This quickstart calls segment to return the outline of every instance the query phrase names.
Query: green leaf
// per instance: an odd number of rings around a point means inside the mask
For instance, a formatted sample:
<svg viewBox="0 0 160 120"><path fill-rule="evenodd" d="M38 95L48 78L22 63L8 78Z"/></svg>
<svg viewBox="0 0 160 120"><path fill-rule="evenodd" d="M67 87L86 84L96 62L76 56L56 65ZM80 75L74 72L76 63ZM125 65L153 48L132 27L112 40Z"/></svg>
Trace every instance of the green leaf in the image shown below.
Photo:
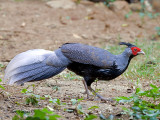
<svg viewBox="0 0 160 120"><path fill-rule="evenodd" d="M12 119L13 120L57 120L57 118L62 117L56 114L54 114L54 112L47 109L48 108L43 108L42 110L38 109L35 109L34 111L34 115L32 116L27 116L31 113L27 113L23 111L18 110L15 112L19 115L15 115Z"/></svg>
<svg viewBox="0 0 160 120"><path fill-rule="evenodd" d="M52 99L52 97L49 101L53 103L57 103L57 99Z"/></svg>
<svg viewBox="0 0 160 120"><path fill-rule="evenodd" d="M147 13L148 17L152 19L153 18L153 14L151 13Z"/></svg>
<svg viewBox="0 0 160 120"><path fill-rule="evenodd" d="M5 66L2 64L0 64L0 68L4 68Z"/></svg>
<svg viewBox="0 0 160 120"><path fill-rule="evenodd" d="M82 105L78 104L77 108L77 112L80 114L84 114L84 111L82 109Z"/></svg>
<svg viewBox="0 0 160 120"><path fill-rule="evenodd" d="M129 12L125 15L125 18L127 19L132 15L132 11L131 11Z"/></svg>
<svg viewBox="0 0 160 120"><path fill-rule="evenodd" d="M56 103L59 105L61 105L60 99L57 99Z"/></svg>
<svg viewBox="0 0 160 120"><path fill-rule="evenodd" d="M101 120L107 120L107 119L101 112L100 116L99 116Z"/></svg>
<svg viewBox="0 0 160 120"><path fill-rule="evenodd" d="M82 98L81 98L77 100L78 103L84 99Z"/></svg>
<svg viewBox="0 0 160 120"><path fill-rule="evenodd" d="M45 97L40 97L41 100L45 100Z"/></svg>
<svg viewBox="0 0 160 120"><path fill-rule="evenodd" d="M25 93L29 90L26 89L23 89L22 88L21 93Z"/></svg>
<svg viewBox="0 0 160 120"><path fill-rule="evenodd" d="M151 117L150 120L160 120L155 117Z"/></svg>
<svg viewBox="0 0 160 120"><path fill-rule="evenodd" d="M111 114L108 118L110 120L114 120L114 115Z"/></svg>
<svg viewBox="0 0 160 120"><path fill-rule="evenodd" d="M71 99L72 105L74 105L78 102L77 101L76 99Z"/></svg>
<svg viewBox="0 0 160 120"><path fill-rule="evenodd" d="M56 104L61 105L60 99L50 99L49 101L54 103L58 103Z"/></svg>
<svg viewBox="0 0 160 120"><path fill-rule="evenodd" d="M140 0L141 4L145 3L144 2L144 0Z"/></svg>
<svg viewBox="0 0 160 120"><path fill-rule="evenodd" d="M97 116L92 114L87 116L86 117L84 120L92 120L96 118L97 118Z"/></svg>
<svg viewBox="0 0 160 120"><path fill-rule="evenodd" d="M82 105L78 104L77 108L80 110L82 110Z"/></svg>
<svg viewBox="0 0 160 120"><path fill-rule="evenodd" d="M99 108L98 106L90 106L92 107L88 108L88 110Z"/></svg>
<svg viewBox="0 0 160 120"><path fill-rule="evenodd" d="M0 84L0 88L4 90L5 88L1 85Z"/></svg>
<svg viewBox="0 0 160 120"><path fill-rule="evenodd" d="M61 116L56 114L54 115L49 116L49 120L58 120L56 119L61 117Z"/></svg>
<svg viewBox="0 0 160 120"><path fill-rule="evenodd" d="M35 106L38 105L38 101L37 100L34 96L30 96L26 98L26 104L29 105L30 103Z"/></svg>
<svg viewBox="0 0 160 120"><path fill-rule="evenodd" d="M44 95L45 98L51 98L51 96L49 95Z"/></svg>
<svg viewBox="0 0 160 120"><path fill-rule="evenodd" d="M136 88L136 93L137 95L140 91L140 88Z"/></svg>
<svg viewBox="0 0 160 120"><path fill-rule="evenodd" d="M16 115L11 119L14 120L20 120L20 118Z"/></svg>
<svg viewBox="0 0 160 120"><path fill-rule="evenodd" d="M142 18L146 15L142 12L139 13L140 17L142 17Z"/></svg>
<svg viewBox="0 0 160 120"><path fill-rule="evenodd" d="M41 111L48 114L53 114L54 112L53 111L49 111L47 108L43 108Z"/></svg>
<svg viewBox="0 0 160 120"><path fill-rule="evenodd" d="M20 117L21 118L25 117L24 116L24 111L17 110L16 112Z"/></svg>
<svg viewBox="0 0 160 120"><path fill-rule="evenodd" d="M137 113L136 115L135 113L135 116L137 119L141 119L142 115Z"/></svg>
<svg viewBox="0 0 160 120"><path fill-rule="evenodd" d="M146 111L143 112L143 113L150 117L155 117L159 115L160 115L160 110L154 111L156 110L153 110L149 111L144 112Z"/></svg>
<svg viewBox="0 0 160 120"><path fill-rule="evenodd" d="M59 89L59 87L57 86L55 86L51 89L58 91Z"/></svg>
<svg viewBox="0 0 160 120"><path fill-rule="evenodd" d="M132 97L128 97L120 96L122 97L117 97L116 100L117 101L121 103L127 102L131 102L132 101Z"/></svg>
<svg viewBox="0 0 160 120"><path fill-rule="evenodd" d="M32 94L32 97L33 95L36 99L40 99L40 95Z"/></svg>
<svg viewBox="0 0 160 120"><path fill-rule="evenodd" d="M64 112L65 111L69 112L70 113L75 111L72 109L68 109L64 108Z"/></svg>
<svg viewBox="0 0 160 120"><path fill-rule="evenodd" d="M46 115L46 113L38 109L36 110L34 110L34 114L33 117L37 117L41 119L45 119Z"/></svg>
<svg viewBox="0 0 160 120"><path fill-rule="evenodd" d="M1 89L5 89L1 84L0 87ZM1 78L0 81L1 82L2 82Z"/></svg>
<svg viewBox="0 0 160 120"><path fill-rule="evenodd" d="M148 91L141 91L137 94L140 96L143 96L148 94L150 92Z"/></svg>
<svg viewBox="0 0 160 120"><path fill-rule="evenodd" d="M140 110L141 109L137 106L135 106L131 107L131 108L136 111Z"/></svg>
<svg viewBox="0 0 160 120"><path fill-rule="evenodd" d="M151 87L157 89L159 88L155 85L151 84L150 84Z"/></svg>
<svg viewBox="0 0 160 120"><path fill-rule="evenodd" d="M159 31L160 29L160 27L155 27L155 30Z"/></svg>

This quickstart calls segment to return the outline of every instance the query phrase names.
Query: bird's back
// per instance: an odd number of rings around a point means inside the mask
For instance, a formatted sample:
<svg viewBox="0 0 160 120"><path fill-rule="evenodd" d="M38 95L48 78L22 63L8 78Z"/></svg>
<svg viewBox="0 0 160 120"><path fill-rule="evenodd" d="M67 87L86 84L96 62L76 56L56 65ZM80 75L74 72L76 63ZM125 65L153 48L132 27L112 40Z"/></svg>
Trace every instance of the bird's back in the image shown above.
<svg viewBox="0 0 160 120"><path fill-rule="evenodd" d="M76 43L70 43L62 45L61 50L64 56L65 56L70 60L74 62L78 62L79 63L92 65L103 68L107 68L113 65L113 62L115 58L115 55L114 55L107 51L103 49L87 45Z"/></svg>

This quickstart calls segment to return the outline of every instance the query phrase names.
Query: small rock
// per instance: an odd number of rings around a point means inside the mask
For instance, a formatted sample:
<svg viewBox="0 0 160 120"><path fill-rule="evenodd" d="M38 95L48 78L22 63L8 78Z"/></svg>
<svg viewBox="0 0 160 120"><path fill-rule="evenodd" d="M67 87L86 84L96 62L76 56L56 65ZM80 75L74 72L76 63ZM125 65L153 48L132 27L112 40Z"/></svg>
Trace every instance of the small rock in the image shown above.
<svg viewBox="0 0 160 120"><path fill-rule="evenodd" d="M81 36L80 36L77 34L73 33L73 37L77 39L82 39Z"/></svg>
<svg viewBox="0 0 160 120"><path fill-rule="evenodd" d="M149 1L152 7L155 12L160 12L160 0L153 0Z"/></svg>
<svg viewBox="0 0 160 120"><path fill-rule="evenodd" d="M150 2L148 1L150 0L145 0L144 3L146 7L146 10L149 12L153 12L152 6ZM158 0L158 1L159 1L160 0ZM157 2L156 3L157 5Z"/></svg>
<svg viewBox="0 0 160 120"><path fill-rule="evenodd" d="M51 7L53 8L57 8L68 9L73 9L77 6L76 5L72 0L53 0L46 3L46 4Z"/></svg>
<svg viewBox="0 0 160 120"><path fill-rule="evenodd" d="M137 3L134 3L130 4L130 9L135 12L139 12L141 9L141 4Z"/></svg>
<svg viewBox="0 0 160 120"><path fill-rule="evenodd" d="M130 10L129 4L125 1L116 1L112 3L110 3L110 7L109 7L112 11L117 12L121 12L125 14L129 12Z"/></svg>
<svg viewBox="0 0 160 120"><path fill-rule="evenodd" d="M4 37L0 35L0 40L3 40L4 38Z"/></svg>
<svg viewBox="0 0 160 120"><path fill-rule="evenodd" d="M25 27L26 25L26 23L24 22L22 22L21 27Z"/></svg>

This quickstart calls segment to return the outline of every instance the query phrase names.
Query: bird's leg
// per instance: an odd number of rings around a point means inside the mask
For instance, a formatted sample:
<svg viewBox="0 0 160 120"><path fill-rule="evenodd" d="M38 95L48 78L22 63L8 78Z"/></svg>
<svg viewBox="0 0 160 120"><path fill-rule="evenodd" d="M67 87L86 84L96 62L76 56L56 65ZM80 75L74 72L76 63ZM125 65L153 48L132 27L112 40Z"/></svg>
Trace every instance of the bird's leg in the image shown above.
<svg viewBox="0 0 160 120"><path fill-rule="evenodd" d="M103 101L112 101L112 99L110 98L106 98L102 96L96 92L94 92L96 91L92 89L91 86L87 86L90 91L92 92L99 98Z"/></svg>
<svg viewBox="0 0 160 120"><path fill-rule="evenodd" d="M85 80L83 78L83 82L85 89L85 90L84 94L87 94L87 99L89 99L89 92L88 87Z"/></svg>

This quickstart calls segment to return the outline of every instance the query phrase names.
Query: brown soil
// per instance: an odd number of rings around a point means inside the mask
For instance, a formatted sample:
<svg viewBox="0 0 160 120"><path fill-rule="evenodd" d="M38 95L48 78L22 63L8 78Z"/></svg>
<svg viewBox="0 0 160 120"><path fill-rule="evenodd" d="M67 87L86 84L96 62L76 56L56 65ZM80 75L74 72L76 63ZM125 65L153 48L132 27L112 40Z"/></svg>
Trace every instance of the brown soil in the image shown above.
<svg viewBox="0 0 160 120"><path fill-rule="evenodd" d="M24 51L31 49L35 49L39 48L43 49L54 50L64 43L69 42L78 42L93 45L99 47L116 44L121 41L133 42L137 38L150 38L155 32L154 28L157 26L158 17L157 19L151 19L147 18L141 19L137 13L135 13L127 19L123 16L130 11L128 4L123 2L122 7L118 8L110 9L102 4L96 4L85 2L77 5L75 9L70 9L66 10L62 9L55 9L47 6L45 1L36 0L32 0L16 2L12 0L0 0L0 59L1 63L7 65L10 60L17 54ZM81 103L83 107L84 111L88 112L88 108L94 105L99 106L99 109L97 109L92 113L97 114L101 112L106 116L111 114L116 115L121 112L121 108L117 104L116 106L110 103L106 103L96 100L86 100L86 95L83 95L84 90L83 85L81 81L76 79L70 80L63 79L62 77L57 76L50 79L35 83L36 87L34 93L42 96L45 95L50 95L54 98L58 98L62 101L68 104L63 106L59 110L55 109L54 112L64 117L62 119L82 119L84 117L76 115L74 112L70 113L61 110L64 108L75 108L75 106L72 106L69 101L73 98L79 98L84 97L84 99ZM40 105L36 107L29 105L24 105L25 95L19 91L32 83L28 83L23 86L10 86L4 85L6 88L6 90L0 93L0 120L10 120L15 114L15 110L20 110L31 111L36 108L42 108L48 106L53 107L53 104L46 102L49 100L41 100L39 103ZM101 89L99 93L106 97L128 96L131 95L134 89L132 83L124 78L120 77L116 79L111 81L102 81L98 82L97 88ZM60 88L58 91L53 90L52 87L56 85ZM4 68L1 72L1 76L3 79L4 72ZM93 83L93 88L95 88L97 84ZM129 89L131 89L131 93L126 92ZM146 85L147 83L142 81L142 84Z"/></svg>

